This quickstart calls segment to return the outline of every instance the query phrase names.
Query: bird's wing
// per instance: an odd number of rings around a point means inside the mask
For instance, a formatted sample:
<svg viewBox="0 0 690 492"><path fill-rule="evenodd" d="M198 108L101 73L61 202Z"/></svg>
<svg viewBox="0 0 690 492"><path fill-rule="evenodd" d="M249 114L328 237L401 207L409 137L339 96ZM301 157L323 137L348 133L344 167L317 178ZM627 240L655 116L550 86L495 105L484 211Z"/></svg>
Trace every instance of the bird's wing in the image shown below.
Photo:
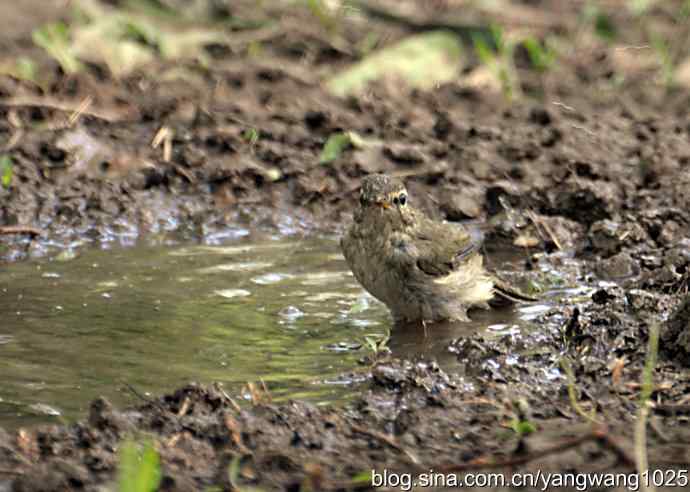
<svg viewBox="0 0 690 492"><path fill-rule="evenodd" d="M418 227L412 235L412 240L415 244L417 252L417 265L420 270L429 275L437 277L445 276L453 272L478 250L480 245L464 227L457 225L443 224L424 218L420 222Z"/></svg>

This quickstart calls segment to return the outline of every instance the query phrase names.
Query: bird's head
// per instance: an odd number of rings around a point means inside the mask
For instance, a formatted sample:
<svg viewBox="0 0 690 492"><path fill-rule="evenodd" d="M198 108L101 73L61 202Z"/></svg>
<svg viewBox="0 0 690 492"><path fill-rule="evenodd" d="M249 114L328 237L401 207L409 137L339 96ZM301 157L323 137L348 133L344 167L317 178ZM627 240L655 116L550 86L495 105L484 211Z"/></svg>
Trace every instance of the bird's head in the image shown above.
<svg viewBox="0 0 690 492"><path fill-rule="evenodd" d="M360 193L360 204L362 208L366 208L373 207L385 210L390 210L406 207L408 199L407 191L403 183L396 179L383 174L373 174L363 178Z"/></svg>
<svg viewBox="0 0 690 492"><path fill-rule="evenodd" d="M357 215L362 218L367 217L380 225L388 224L395 229L403 228L409 225L411 219L408 207L408 195L404 184L399 180L383 174L373 174L366 177L362 180L360 192L360 207Z"/></svg>

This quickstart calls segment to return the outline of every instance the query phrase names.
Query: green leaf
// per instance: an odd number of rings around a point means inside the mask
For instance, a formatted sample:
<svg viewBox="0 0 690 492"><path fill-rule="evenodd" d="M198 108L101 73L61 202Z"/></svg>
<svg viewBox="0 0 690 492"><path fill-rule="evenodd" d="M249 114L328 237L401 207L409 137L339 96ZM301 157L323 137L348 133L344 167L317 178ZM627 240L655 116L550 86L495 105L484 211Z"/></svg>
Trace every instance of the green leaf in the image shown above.
<svg viewBox="0 0 690 492"><path fill-rule="evenodd" d="M503 30L500 26L496 24L492 24L490 27L491 37L497 52L501 53L507 48L507 44L504 35Z"/></svg>
<svg viewBox="0 0 690 492"><path fill-rule="evenodd" d="M231 485L236 488L238 483L241 469L241 456L234 456L228 467L228 479Z"/></svg>
<svg viewBox="0 0 690 492"><path fill-rule="evenodd" d="M519 435L522 436L530 434L536 431L535 425L528 421L524 420L519 420L516 418L511 421L511 426L514 432Z"/></svg>
<svg viewBox="0 0 690 492"><path fill-rule="evenodd" d="M378 351L378 339L372 336L366 336L365 335L364 340L366 344L369 349L370 350L375 353Z"/></svg>
<svg viewBox="0 0 690 492"><path fill-rule="evenodd" d="M390 336L386 334L369 334L364 336L364 344L369 350L375 354L388 350L388 343L390 339Z"/></svg>
<svg viewBox="0 0 690 492"><path fill-rule="evenodd" d="M546 45L542 45L539 41L532 37L523 40L523 44L528 54L532 65L537 71L544 72L548 70L553 64L555 60L555 54L553 50Z"/></svg>
<svg viewBox="0 0 690 492"><path fill-rule="evenodd" d="M144 448L138 478L141 486L140 489L142 492L147 491L157 490L161 480L159 455L152 443L149 442Z"/></svg>
<svg viewBox="0 0 690 492"><path fill-rule="evenodd" d="M352 146L352 138L349 132L342 133L336 133L331 135L326 142L319 158L319 164L325 164L330 163L336 160L343 152L343 151Z"/></svg>
<svg viewBox="0 0 690 492"><path fill-rule="evenodd" d="M362 485L371 484L372 480L372 471L364 471L351 478L350 482L351 484Z"/></svg>
<svg viewBox="0 0 690 492"><path fill-rule="evenodd" d="M609 16L602 13L596 16L595 21L595 31L597 35L603 39L608 41L612 41L616 38L617 34L617 30L615 25L612 20Z"/></svg>
<svg viewBox="0 0 690 492"><path fill-rule="evenodd" d="M0 158L0 180L4 188L8 188L11 184L13 173L13 165L11 157L8 155L2 155Z"/></svg>
<svg viewBox="0 0 690 492"><path fill-rule="evenodd" d="M427 89L456 78L461 66L462 47L458 38L450 32L440 30L411 36L393 45L374 52L356 64L331 78L325 85L331 93L341 97L358 93L364 90L369 82L391 76L403 79L413 87Z"/></svg>
<svg viewBox="0 0 690 492"><path fill-rule="evenodd" d="M365 311L369 308L369 302L365 296L360 296L354 304L352 304L348 311L348 315L360 314Z"/></svg>
<svg viewBox="0 0 690 492"><path fill-rule="evenodd" d="M151 442L147 442L142 449L135 443L131 441L125 441L122 445L119 454L120 463L119 468L118 492L151 492L157 490L160 484L161 479L159 455Z"/></svg>
<svg viewBox="0 0 690 492"><path fill-rule="evenodd" d="M32 39L34 43L48 52L60 65L65 73L70 74L76 73L83 67L74 55L70 43L70 34L67 25L62 22L56 22L43 25L32 32Z"/></svg>
<svg viewBox="0 0 690 492"><path fill-rule="evenodd" d="M487 41L483 37L473 34L472 37L474 49L477 56L481 62L485 64L489 64L496 56L495 52L492 49Z"/></svg>
<svg viewBox="0 0 690 492"><path fill-rule="evenodd" d="M250 144L250 146L253 146L258 142L259 138L259 133L256 128L247 128L249 129L245 129L242 133L242 138Z"/></svg>

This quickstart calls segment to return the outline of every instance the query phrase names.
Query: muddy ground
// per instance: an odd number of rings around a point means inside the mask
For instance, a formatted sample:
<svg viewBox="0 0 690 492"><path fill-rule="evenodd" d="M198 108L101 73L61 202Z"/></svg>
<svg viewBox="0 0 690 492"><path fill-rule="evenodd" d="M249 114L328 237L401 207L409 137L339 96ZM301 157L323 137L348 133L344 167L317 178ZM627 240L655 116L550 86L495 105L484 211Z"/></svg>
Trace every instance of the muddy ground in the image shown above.
<svg viewBox="0 0 690 492"><path fill-rule="evenodd" d="M41 87L9 77L0 78L0 131L4 151L14 162L10 187L0 187L0 253L4 261L17 261L91 243L178 238L209 239L237 222L290 233L342 229L356 201L359 179L370 172L386 172L403 176L416 203L440 219L485 222L487 253L512 247L525 252L525 273L520 277L537 290L559 282L596 287L565 298L536 320L543 329L528 334L514 333L490 340L474 335L459 339L449 347L463 363L461 374L446 374L431 361L396 359L394 353L364 359L361 369L371 374L360 398L346 407L317 407L301 402L274 404L264 400L239 409L221 389L188 386L129 410L115 410L104 400L95 401L83 423L0 432L0 490L96 490L115 479L118 444L129 434L152 436L161 455L164 490L201 490L206 487L304 490L362 488L353 478L366 470L488 472L634 472L636 456L634 431L650 332L657 327L661 336L648 417L646 448L651 469L682 470L690 465L690 297L690 91L681 84L664 83L662 63L647 39L651 28L673 42L671 52L679 65L688 54L688 21L678 17L684 2L661 2L640 18L613 2L599 2L617 36L605 40L580 18L584 2L509 2L511 9L489 13L462 6L463 17L486 26L491 20L511 29L530 28L540 37L555 33L571 42L554 69L539 73L518 48L514 58L522 95L509 102L496 87L467 82L482 65L473 59L457 80L429 91L411 90L396 81L375 82L365 94L341 99L329 94L320 83L324 75L359 60L357 44L369 32L379 33L382 46L458 11L460 1L433 2L433 9L403 1L413 25L376 18L342 20L334 39L306 11L269 6L262 15L282 15L285 26L270 35L243 30L237 46L208 45L209 67L159 61L117 81L96 64L77 74L63 75L54 61L43 60L52 71L50 83ZM330 164L318 163L326 138L343 130L383 142L374 148L350 148ZM31 42L29 31L15 24L1 41L5 52L46 58ZM91 141L96 149L87 159L72 155L66 141ZM173 66L189 70L184 80L161 77ZM261 56L246 49L253 33L261 38ZM259 15L250 7L232 3L232 15ZM167 127L168 147L151 145L162 127ZM93 99L71 124L66 122L87 95ZM575 383L569 384L560 360L569 360ZM230 482L228 464L240 464Z"/></svg>

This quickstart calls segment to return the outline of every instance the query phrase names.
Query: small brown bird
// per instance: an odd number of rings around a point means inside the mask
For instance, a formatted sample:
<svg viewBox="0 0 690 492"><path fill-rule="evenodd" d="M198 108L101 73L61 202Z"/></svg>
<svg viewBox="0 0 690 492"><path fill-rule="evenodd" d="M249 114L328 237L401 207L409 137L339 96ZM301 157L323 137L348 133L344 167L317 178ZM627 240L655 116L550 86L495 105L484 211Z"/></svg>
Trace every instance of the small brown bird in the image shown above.
<svg viewBox="0 0 690 492"><path fill-rule="evenodd" d="M485 270L482 257L478 250L480 246L463 226L433 221L410 205L407 191L402 182L382 174L373 174L363 179L360 194L360 204L354 214L354 221L341 240L341 247L353 274L366 290L389 307L396 323L455 321L468 321L467 310L472 307L488 307L488 302L498 296L513 302L536 300L512 288Z"/></svg>

